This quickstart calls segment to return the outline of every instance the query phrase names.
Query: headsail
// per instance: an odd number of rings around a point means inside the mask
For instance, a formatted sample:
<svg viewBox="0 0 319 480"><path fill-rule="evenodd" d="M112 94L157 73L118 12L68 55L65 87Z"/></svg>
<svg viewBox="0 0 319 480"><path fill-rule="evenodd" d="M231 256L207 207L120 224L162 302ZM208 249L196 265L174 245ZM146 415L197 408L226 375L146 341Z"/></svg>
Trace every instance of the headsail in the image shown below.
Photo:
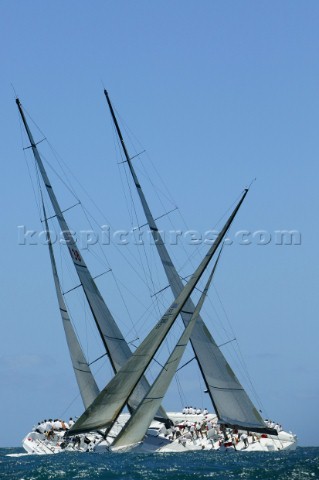
<svg viewBox="0 0 319 480"><path fill-rule="evenodd" d="M220 251L211 273L190 321L184 330L176 345L155 381L149 391L123 428L112 444L112 449L135 444L142 441L153 418L162 400L165 395L174 376L189 340L199 314L204 302L216 269L220 255Z"/></svg>
<svg viewBox="0 0 319 480"><path fill-rule="evenodd" d="M208 392L220 422L232 426L240 426L249 430L264 431L264 421L250 399L213 338L200 315L191 336L191 343ZM130 158L110 100L107 91L103 90L106 98L116 130L118 135L135 185L159 255L173 295L177 297L182 290L184 285L171 259L157 226L146 199ZM195 308L194 304L190 298L185 305L181 314L185 326L188 324Z"/></svg>
<svg viewBox="0 0 319 480"><path fill-rule="evenodd" d="M90 406L99 393L99 389L97 385L87 361L85 357L71 322L66 304L65 304L61 288L56 265L45 209L43 202L42 203L47 239L53 275L57 297L63 325L73 367L76 378L81 396L85 409Z"/></svg>
<svg viewBox="0 0 319 480"><path fill-rule="evenodd" d="M125 363L132 353L113 317L104 300L85 262L76 245L56 197L48 177L41 158L26 119L19 99L17 97L16 102L24 125L31 145L32 151L56 216L60 226L63 236L82 286L103 343L108 354L114 372L117 372ZM146 378L142 378L139 384L129 400L129 406L134 410L149 389L149 385ZM161 406L160 416L166 418L168 417Z"/></svg>
<svg viewBox="0 0 319 480"><path fill-rule="evenodd" d="M147 368L167 334L191 294L199 281L210 260L222 241L244 199L248 191L246 188L239 202L211 247L188 282L158 323L150 332L141 344L132 355L132 356L102 391L93 403L82 415L68 432L69 435L105 428L109 431L116 420L135 386Z"/></svg>

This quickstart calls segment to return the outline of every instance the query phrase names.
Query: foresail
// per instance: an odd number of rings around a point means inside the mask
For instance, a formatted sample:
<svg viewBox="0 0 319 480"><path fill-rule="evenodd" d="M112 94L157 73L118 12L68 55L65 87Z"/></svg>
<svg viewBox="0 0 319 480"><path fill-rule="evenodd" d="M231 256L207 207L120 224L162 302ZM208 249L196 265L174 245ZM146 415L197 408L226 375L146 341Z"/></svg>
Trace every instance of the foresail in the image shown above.
<svg viewBox="0 0 319 480"><path fill-rule="evenodd" d="M88 408L99 394L99 389L94 378L76 335L69 316L67 307L64 301L57 270L47 219L44 206L42 203L48 245L55 287L60 311L61 315L67 343L73 367L80 393L85 409Z"/></svg>
<svg viewBox="0 0 319 480"><path fill-rule="evenodd" d="M114 371L117 372L125 363L132 353L94 281L85 262L76 245L58 202L49 179L26 119L19 99L17 97L16 102L31 145L34 157L48 194L63 236L82 286L101 338L108 354L109 359ZM134 410L150 387L146 378L142 378L140 383L132 394L129 400L129 406ZM162 406L159 414L161 417L168 418Z"/></svg>
<svg viewBox="0 0 319 480"><path fill-rule="evenodd" d="M208 392L220 421L233 425L241 424L255 430L264 428L264 422L225 358L209 331L200 315L191 336L191 343ZM106 98L122 147L148 223L170 287L174 296L177 297L182 290L184 285L172 261L158 229L148 204L128 153L110 100L107 91L103 90ZM191 297L186 303L181 313L184 324L188 325L195 307Z"/></svg>
<svg viewBox="0 0 319 480"><path fill-rule="evenodd" d="M218 263L219 257L218 257L190 321L182 334L164 366L149 391L123 428L112 444L112 448L116 449L120 447L131 445L142 441L153 418L166 393L175 374L188 342L205 299Z"/></svg>
<svg viewBox="0 0 319 480"><path fill-rule="evenodd" d="M125 364L102 391L93 403L76 422L72 428L68 431L68 435L73 435L79 433L105 428L109 431L125 404L133 389L147 368L187 300L193 291L216 250L219 246L239 209L246 195L248 190L245 190L238 204L215 241L197 268L195 272L171 306L157 324L151 331Z"/></svg>

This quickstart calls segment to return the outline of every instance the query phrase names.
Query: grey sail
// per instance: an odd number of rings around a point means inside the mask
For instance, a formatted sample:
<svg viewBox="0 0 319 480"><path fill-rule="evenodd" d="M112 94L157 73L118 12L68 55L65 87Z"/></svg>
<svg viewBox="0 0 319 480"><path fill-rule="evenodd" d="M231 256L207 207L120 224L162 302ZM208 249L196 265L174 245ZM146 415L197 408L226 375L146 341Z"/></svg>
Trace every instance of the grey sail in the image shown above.
<svg viewBox="0 0 319 480"><path fill-rule="evenodd" d="M219 260L219 254L202 294L190 321L182 334L164 366L147 394L138 407L133 413L121 431L112 444L112 449L116 449L122 447L135 444L142 441L153 418L166 393L178 367L187 345L199 314L206 297L209 288Z"/></svg>
<svg viewBox="0 0 319 480"><path fill-rule="evenodd" d="M61 316L72 364L79 389L80 393L85 409L88 408L99 394L99 389L81 347L73 327L69 316L67 307L64 300L58 275L48 224L44 205L42 203L46 231L50 257L55 287Z"/></svg>
<svg viewBox="0 0 319 480"><path fill-rule="evenodd" d="M238 204L215 241L182 291L173 302L162 318L155 326L125 364L101 392L90 407L87 409L68 432L67 435L71 435L105 428L109 431L120 413L135 386L147 368L167 334L186 302L196 286L216 250L222 241L235 216L239 209L246 195L248 190L245 190Z"/></svg>
<svg viewBox="0 0 319 480"><path fill-rule="evenodd" d="M45 186L64 238L87 300L103 343L108 354L110 362L113 368L116 373L125 363L132 353L113 317L102 297L92 277L84 260L77 247L74 239L71 234L48 177L41 158L28 125L19 99L17 97L16 102L24 125L31 145L32 151ZM134 410L149 389L149 385L146 378L142 378L140 383L132 394L129 400L129 406ZM158 416L168 418L162 406Z"/></svg>
<svg viewBox="0 0 319 480"><path fill-rule="evenodd" d="M247 394L219 348L200 315L191 336L191 343L202 375L215 410L220 422L230 426L256 431L265 432L265 426L264 421ZM159 255L173 295L177 297L183 288L183 283L170 257L156 224L138 179L129 155L107 92L105 89L104 91L108 105L136 188ZM186 303L181 314L184 324L188 324L195 308L194 304L190 298Z"/></svg>

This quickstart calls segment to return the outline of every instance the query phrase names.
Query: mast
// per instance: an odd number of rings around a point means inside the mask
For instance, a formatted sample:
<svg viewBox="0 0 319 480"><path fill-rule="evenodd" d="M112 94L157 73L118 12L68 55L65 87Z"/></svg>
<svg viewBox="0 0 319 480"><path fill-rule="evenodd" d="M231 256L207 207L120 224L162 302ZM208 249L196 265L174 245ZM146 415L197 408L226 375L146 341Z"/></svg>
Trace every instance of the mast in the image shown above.
<svg viewBox="0 0 319 480"><path fill-rule="evenodd" d="M110 431L135 386L146 370L185 304L187 300L195 288L230 226L247 194L248 189L246 189L237 205L213 244L185 286L166 312L125 364L101 392L90 407L86 410L67 433L68 436L100 429L106 428L105 436Z"/></svg>
<svg viewBox="0 0 319 480"><path fill-rule="evenodd" d="M73 368L81 396L85 409L88 408L99 394L99 390L89 365L86 359L73 327L71 321L66 304L65 304L59 279L49 230L45 208L42 199L42 205L45 225L50 258L54 282L61 316L64 330Z"/></svg>
<svg viewBox="0 0 319 480"><path fill-rule="evenodd" d="M212 336L200 315L191 336L190 341L208 393L220 422L234 427L240 424L242 428L252 429L258 422L260 430L264 428L264 421L246 393ZM174 297L178 296L184 285L172 261L158 229L133 166L131 159L129 155L107 91L103 90L105 95L116 130L119 137L128 166L138 193L147 222L149 226L168 281ZM195 307L190 297L181 312L181 316L185 326L189 323Z"/></svg>
<svg viewBox="0 0 319 480"><path fill-rule="evenodd" d="M101 338L107 353L114 372L115 373L121 368L132 354L130 349L105 302L84 260L77 247L56 197L29 127L24 114L19 98L16 98L16 103L29 139L34 157L53 208L70 255L84 292ZM139 384L129 400L129 406L134 410L150 387L146 378L142 378ZM161 412L159 412L159 416L166 418L168 417L161 406Z"/></svg>
<svg viewBox="0 0 319 480"><path fill-rule="evenodd" d="M168 359L147 394L129 419L112 444L112 450L125 446L135 444L142 441L151 423L157 409L165 395L176 372L189 340L197 319L206 297L220 257L221 249L211 273L190 321L180 337Z"/></svg>

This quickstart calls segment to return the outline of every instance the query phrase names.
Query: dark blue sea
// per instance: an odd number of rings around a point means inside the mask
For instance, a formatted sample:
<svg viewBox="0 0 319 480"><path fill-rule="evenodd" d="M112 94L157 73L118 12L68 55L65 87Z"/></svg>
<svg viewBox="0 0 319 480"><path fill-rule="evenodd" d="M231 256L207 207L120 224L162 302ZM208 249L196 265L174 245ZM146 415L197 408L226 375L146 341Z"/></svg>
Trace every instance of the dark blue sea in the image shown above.
<svg viewBox="0 0 319 480"><path fill-rule="evenodd" d="M8 453L22 453L22 449L0 449L0 480L9 480L87 479L92 480L99 479L152 480L207 479L224 480L233 479L266 480L301 479L319 479L319 447L305 448L299 447L295 452L271 453L238 453L198 452L178 454L107 454L85 453L67 453L44 456L35 456L7 457Z"/></svg>

